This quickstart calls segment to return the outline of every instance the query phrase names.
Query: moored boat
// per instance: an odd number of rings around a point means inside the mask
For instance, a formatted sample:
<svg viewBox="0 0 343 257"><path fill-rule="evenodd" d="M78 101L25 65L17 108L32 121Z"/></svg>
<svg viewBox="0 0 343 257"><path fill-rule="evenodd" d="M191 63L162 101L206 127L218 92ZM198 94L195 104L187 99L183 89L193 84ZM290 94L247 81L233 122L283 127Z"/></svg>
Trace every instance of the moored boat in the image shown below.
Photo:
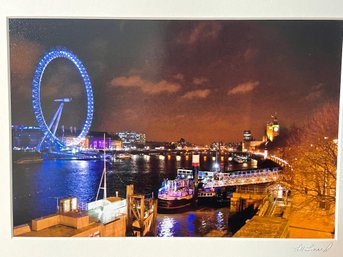
<svg viewBox="0 0 343 257"><path fill-rule="evenodd" d="M178 169L177 173L177 177L173 180L164 180L161 187L158 192L158 211L161 212L176 211L180 211L185 210L192 205L193 201L194 193L193 170Z"/></svg>
<svg viewBox="0 0 343 257"><path fill-rule="evenodd" d="M209 189L199 189L197 197L198 197L198 204L205 205L210 204L214 204L216 200L216 192L213 187Z"/></svg>
<svg viewBox="0 0 343 257"><path fill-rule="evenodd" d="M210 189L205 189L199 190L198 195L198 199L214 198L216 197L216 193L214 189L212 188Z"/></svg>

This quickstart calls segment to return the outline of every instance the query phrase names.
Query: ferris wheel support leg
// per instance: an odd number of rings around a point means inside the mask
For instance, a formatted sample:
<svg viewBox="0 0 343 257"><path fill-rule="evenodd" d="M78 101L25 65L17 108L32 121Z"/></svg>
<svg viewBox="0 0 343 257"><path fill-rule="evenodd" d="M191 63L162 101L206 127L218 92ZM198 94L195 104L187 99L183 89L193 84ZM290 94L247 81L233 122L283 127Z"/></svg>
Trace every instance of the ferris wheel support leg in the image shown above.
<svg viewBox="0 0 343 257"><path fill-rule="evenodd" d="M61 103L58 111L58 116L54 126L53 133L53 135L55 135L58 127L62 112L63 111L64 103Z"/></svg>
<svg viewBox="0 0 343 257"><path fill-rule="evenodd" d="M47 133L44 133L44 135L41 141L36 148L39 152L41 150L41 146L47 135Z"/></svg>
<svg viewBox="0 0 343 257"><path fill-rule="evenodd" d="M61 103L58 108L51 121L48 127L48 128L51 132L51 129L55 122L61 110L62 107L63 109L63 106L60 106L64 103Z"/></svg>
<svg viewBox="0 0 343 257"><path fill-rule="evenodd" d="M53 134L55 135L57 129L56 122L55 122L58 116L60 119L64 103L61 103L58 108L51 121L48 127L50 131L52 127L55 123L54 129L54 133ZM41 141L37 147L37 150L40 151L41 149L41 147L44 141L47 136L48 133L46 132L43 137ZM58 126L59 118L58 120L57 124Z"/></svg>

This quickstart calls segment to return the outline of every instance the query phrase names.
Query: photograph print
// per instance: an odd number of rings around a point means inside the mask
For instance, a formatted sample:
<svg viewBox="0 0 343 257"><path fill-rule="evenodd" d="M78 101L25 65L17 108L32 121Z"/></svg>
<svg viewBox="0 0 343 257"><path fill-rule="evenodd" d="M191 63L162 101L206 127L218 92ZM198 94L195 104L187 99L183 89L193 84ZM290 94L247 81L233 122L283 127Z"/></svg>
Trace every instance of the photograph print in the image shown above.
<svg viewBox="0 0 343 257"><path fill-rule="evenodd" d="M201 20L67 19L8 18L10 80L13 236L18 237L151 237L318 238L333 239L335 235L339 108L342 47L342 21Z"/></svg>

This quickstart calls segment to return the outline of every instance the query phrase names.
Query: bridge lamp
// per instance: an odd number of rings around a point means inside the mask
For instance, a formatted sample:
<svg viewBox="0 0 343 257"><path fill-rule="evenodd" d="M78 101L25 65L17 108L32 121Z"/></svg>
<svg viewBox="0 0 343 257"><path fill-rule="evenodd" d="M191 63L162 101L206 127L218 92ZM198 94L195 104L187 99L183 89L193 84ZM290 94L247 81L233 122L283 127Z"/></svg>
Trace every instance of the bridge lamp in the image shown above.
<svg viewBox="0 0 343 257"><path fill-rule="evenodd" d="M268 150L266 148L264 151L263 157L264 155L264 159L267 159L268 155Z"/></svg>
<svg viewBox="0 0 343 257"><path fill-rule="evenodd" d="M282 199L283 197L283 187L279 184L277 188L277 197L278 199Z"/></svg>

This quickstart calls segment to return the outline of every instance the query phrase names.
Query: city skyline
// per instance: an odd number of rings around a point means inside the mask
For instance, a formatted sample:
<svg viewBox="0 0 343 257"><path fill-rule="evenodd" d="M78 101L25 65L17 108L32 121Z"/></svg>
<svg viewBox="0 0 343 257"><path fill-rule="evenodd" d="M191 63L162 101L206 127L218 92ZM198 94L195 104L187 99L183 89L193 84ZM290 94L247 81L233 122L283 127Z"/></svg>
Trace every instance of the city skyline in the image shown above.
<svg viewBox="0 0 343 257"><path fill-rule="evenodd" d="M92 83L95 105L91 131L118 131L133 130L147 134L150 141L176 141L182 137L191 142L199 144L208 144L214 141L241 141L244 130L250 130L255 138L262 138L266 123L270 121L270 115L277 114L281 127L299 126L316 110L329 101L338 103L339 95L342 23L333 21L191 21L87 20L10 19L9 25L10 41L12 124L36 124L31 105L31 87L33 72L38 61L47 50L57 46L63 46L74 52L85 65ZM78 74L70 62L63 60L57 60L50 64L43 77L42 90L44 113L48 117L56 110L52 100L58 97L72 97L74 101L65 108L62 122L82 124L85 106L85 93Z"/></svg>

